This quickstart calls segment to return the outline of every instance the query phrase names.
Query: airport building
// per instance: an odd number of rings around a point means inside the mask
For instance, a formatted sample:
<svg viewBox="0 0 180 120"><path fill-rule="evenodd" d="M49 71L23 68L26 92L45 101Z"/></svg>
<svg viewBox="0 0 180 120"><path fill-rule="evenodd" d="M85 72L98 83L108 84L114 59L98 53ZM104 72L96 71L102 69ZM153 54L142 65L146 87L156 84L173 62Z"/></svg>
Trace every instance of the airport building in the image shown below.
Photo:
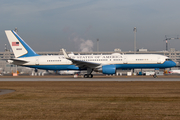
<svg viewBox="0 0 180 120"><path fill-rule="evenodd" d="M177 51L173 48L172 48L168 51L149 51L146 49L140 49L135 53L133 52L135 51L121 51L121 49L117 48L118 49L114 49L114 51L98 52L94 51L96 52L72 52L76 55L80 54L82 55L93 54L97 54L95 55L99 54L108 55L114 53L127 54L159 54L164 55L168 57L174 61L178 65L180 62L180 51ZM4 52L0 52L0 74L1 72L10 73L15 72L17 69L20 73L21 72L25 73L32 72L34 69L18 66L7 63L6 60L13 58L14 58L14 56L13 52L9 50L5 50ZM60 49L60 51L54 52L37 52L37 54L42 55L63 55L63 53ZM68 55L69 54L72 53L67 51Z"/></svg>

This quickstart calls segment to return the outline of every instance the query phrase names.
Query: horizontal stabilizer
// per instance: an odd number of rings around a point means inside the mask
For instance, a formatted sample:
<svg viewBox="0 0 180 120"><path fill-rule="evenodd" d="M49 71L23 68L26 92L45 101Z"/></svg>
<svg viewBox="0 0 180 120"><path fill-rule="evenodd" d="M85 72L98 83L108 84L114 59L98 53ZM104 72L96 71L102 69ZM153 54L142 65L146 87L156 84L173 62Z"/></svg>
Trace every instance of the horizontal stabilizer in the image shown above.
<svg viewBox="0 0 180 120"><path fill-rule="evenodd" d="M10 59L6 61L9 63L18 65L22 65L29 62L27 61L16 59Z"/></svg>

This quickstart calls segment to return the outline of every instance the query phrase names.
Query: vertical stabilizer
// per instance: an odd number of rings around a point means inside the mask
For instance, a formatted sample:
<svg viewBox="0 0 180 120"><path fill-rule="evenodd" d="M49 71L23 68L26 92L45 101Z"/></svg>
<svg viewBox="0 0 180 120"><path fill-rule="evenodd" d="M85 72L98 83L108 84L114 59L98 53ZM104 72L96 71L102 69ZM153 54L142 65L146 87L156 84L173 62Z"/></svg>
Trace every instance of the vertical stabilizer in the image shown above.
<svg viewBox="0 0 180 120"><path fill-rule="evenodd" d="M10 45L16 58L23 57L40 56L36 53L35 53L33 49L31 49L31 48L28 44L27 45L24 41L15 31L11 30L5 30L6 35L8 39Z"/></svg>

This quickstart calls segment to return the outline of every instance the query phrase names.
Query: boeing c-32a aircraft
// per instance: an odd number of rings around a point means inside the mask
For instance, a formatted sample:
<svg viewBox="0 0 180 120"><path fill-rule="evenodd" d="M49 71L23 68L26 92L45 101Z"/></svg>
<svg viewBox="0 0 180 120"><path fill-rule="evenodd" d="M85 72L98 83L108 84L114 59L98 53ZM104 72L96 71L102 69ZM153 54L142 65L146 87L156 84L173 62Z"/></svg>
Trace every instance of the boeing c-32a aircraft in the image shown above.
<svg viewBox="0 0 180 120"><path fill-rule="evenodd" d="M24 41L15 31L10 30L6 30L5 32L9 41L11 47L14 53L15 57L15 58L8 60L8 62L14 64L18 65L37 69L52 70L58 71L63 70L87 70L87 74L84 75L85 78L93 78L92 71L98 71L103 73L104 74L115 74L117 69L125 69L146 68L167 68L174 67L176 64L166 56L153 54L130 54L126 55L117 53L114 53L110 55L81 55L67 54L65 50L63 48L62 50L64 55L43 56L36 53Z"/></svg>

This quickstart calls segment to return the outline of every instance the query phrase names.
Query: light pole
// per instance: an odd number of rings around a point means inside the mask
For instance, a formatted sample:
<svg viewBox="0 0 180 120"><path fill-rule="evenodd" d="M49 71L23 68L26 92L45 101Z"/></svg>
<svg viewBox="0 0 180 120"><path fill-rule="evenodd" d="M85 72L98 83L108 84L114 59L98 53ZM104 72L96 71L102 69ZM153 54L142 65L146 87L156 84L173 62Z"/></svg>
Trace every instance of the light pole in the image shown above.
<svg viewBox="0 0 180 120"><path fill-rule="evenodd" d="M134 32L134 52L135 54L137 49L136 46L136 36L137 28L135 26L133 30Z"/></svg>

